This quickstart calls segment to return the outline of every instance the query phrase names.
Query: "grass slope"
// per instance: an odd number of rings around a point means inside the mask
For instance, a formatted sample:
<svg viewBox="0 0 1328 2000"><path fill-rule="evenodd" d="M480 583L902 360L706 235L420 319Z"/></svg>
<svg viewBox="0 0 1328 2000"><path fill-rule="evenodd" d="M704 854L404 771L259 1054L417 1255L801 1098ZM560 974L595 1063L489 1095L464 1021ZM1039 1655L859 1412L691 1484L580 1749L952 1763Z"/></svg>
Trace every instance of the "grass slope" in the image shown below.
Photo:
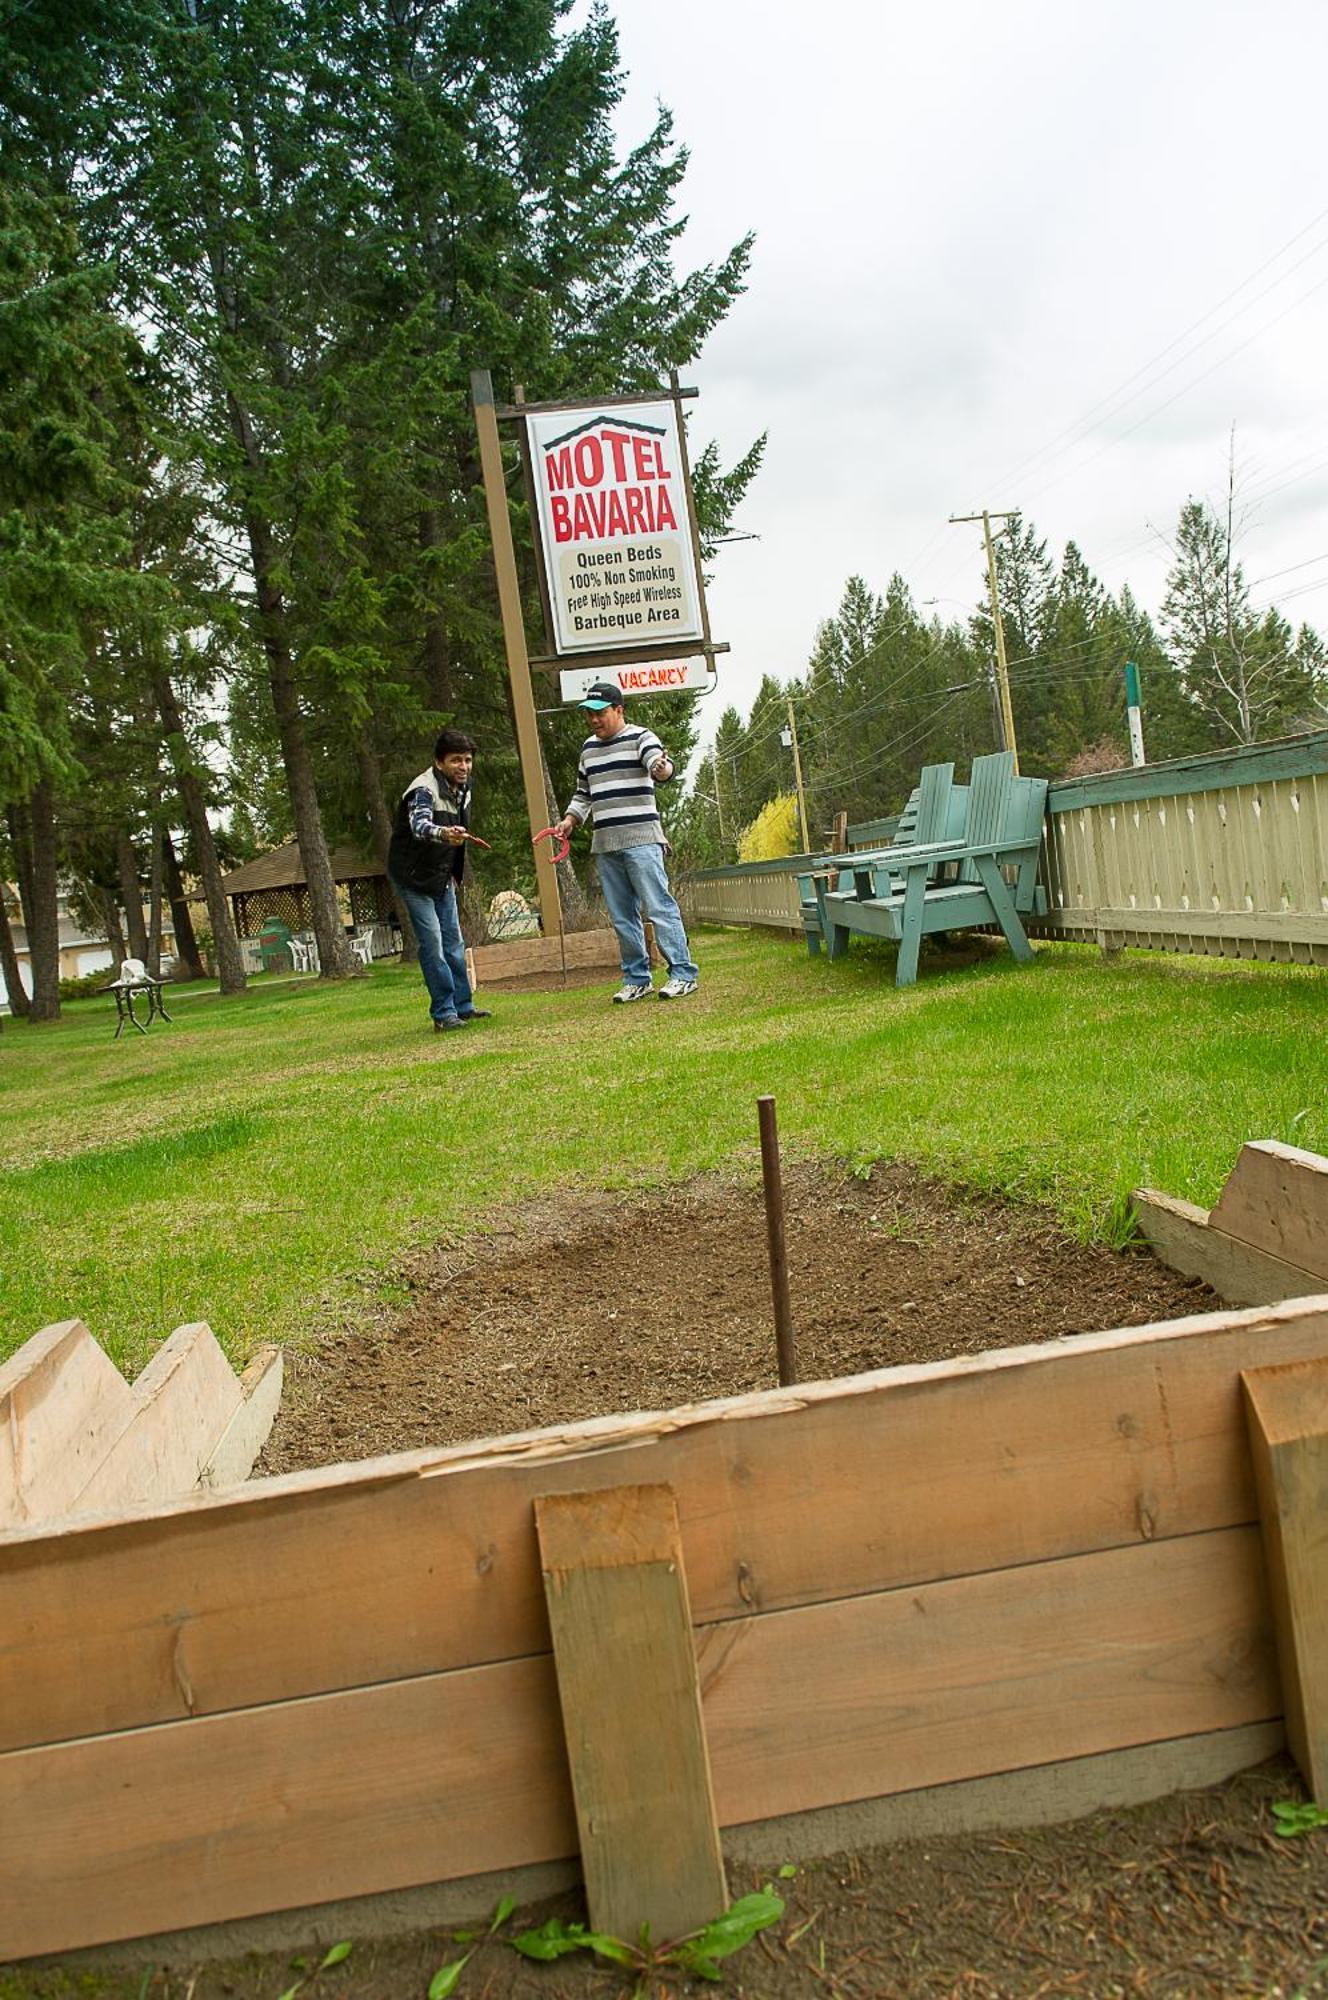
<svg viewBox="0 0 1328 2000"><path fill-rule="evenodd" d="M847 1158L906 1157L950 1178L1050 1204L1079 1235L1121 1236L1130 1188L1143 1182L1211 1204L1245 1138L1274 1137L1328 1153L1328 982L1317 971L1134 955L1105 963L1088 947L1040 946L1034 967L1017 970L1004 954L952 971L937 954L914 989L895 991L889 951L865 945L834 966L779 938L720 931L701 937L702 991L682 1004L610 1008L604 987L493 997L494 1019L450 1038L430 1035L418 972L387 967L349 985L261 984L239 1000L179 992L172 1023L115 1043L106 1001L77 1003L51 1028L6 1022L0 1049L0 1358L48 1321L80 1315L124 1367L135 1371L174 1324L206 1318L237 1363L258 1341L314 1335L369 1295L391 1294L393 1261L415 1244L483 1222L501 1204L558 1185L567 1191L678 1177L728 1161L758 1173L755 1096L775 1092L785 1149ZM649 1244L624 1246L649 1284Z"/></svg>

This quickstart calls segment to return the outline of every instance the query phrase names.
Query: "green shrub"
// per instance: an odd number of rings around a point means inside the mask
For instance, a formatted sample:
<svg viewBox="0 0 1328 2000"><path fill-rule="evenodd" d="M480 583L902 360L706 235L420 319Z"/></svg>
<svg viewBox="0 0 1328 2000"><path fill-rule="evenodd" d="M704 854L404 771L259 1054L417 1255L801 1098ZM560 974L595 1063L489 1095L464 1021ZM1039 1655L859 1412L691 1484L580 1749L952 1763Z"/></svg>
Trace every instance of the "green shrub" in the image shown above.
<svg viewBox="0 0 1328 2000"><path fill-rule="evenodd" d="M103 991L115 976L113 967L104 967L95 972L76 977L62 978L59 982L59 997L62 1002L89 997Z"/></svg>

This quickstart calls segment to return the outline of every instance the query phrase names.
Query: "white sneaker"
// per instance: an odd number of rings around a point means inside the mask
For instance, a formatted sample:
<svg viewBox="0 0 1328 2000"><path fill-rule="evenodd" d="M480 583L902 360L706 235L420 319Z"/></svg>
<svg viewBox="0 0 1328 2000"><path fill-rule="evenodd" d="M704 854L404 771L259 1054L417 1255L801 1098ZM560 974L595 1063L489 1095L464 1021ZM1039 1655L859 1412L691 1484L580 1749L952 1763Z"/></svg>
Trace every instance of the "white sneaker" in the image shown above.
<svg viewBox="0 0 1328 2000"><path fill-rule="evenodd" d="M672 976L658 989L658 998L662 1000L689 996L698 990L698 980Z"/></svg>
<svg viewBox="0 0 1328 2000"><path fill-rule="evenodd" d="M611 997L614 1004L625 1004L639 1000L650 995L652 991L651 985L640 986L627 982Z"/></svg>

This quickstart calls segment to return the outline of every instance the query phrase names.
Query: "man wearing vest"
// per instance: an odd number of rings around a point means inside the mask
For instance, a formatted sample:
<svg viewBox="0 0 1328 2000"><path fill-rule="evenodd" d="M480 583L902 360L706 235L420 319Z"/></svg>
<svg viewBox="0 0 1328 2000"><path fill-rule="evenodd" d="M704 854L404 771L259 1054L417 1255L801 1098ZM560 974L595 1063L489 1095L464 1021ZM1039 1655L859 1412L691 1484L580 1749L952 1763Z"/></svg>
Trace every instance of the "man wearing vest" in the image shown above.
<svg viewBox="0 0 1328 2000"><path fill-rule="evenodd" d="M594 821L592 850L608 911L620 944L623 984L612 998L621 1005L651 995L651 973L643 920L652 922L657 944L667 963L668 976L657 992L661 1000L690 996L697 991L698 970L691 958L681 914L669 888L663 860L667 845L653 786L673 779L674 767L658 737L644 727L625 724L622 692L614 682L595 683L578 706L589 713L592 734L581 750L577 788L557 831L566 838L591 815Z"/></svg>
<svg viewBox="0 0 1328 2000"><path fill-rule="evenodd" d="M435 1032L456 1031L473 1020L489 1018L487 1010L475 1007L466 968L465 952L456 899L462 878L471 799L470 780L476 745L460 730L445 728L437 738L432 766L410 782L398 801L388 853L388 874L411 918L419 946L419 962L428 993Z"/></svg>

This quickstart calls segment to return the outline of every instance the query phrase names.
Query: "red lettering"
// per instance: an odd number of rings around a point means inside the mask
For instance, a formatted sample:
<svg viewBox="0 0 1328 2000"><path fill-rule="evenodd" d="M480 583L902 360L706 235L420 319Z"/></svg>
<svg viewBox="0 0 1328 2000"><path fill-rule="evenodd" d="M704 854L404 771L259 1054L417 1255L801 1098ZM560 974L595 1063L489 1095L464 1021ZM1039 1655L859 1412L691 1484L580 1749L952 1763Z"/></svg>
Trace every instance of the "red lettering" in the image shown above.
<svg viewBox="0 0 1328 2000"><path fill-rule="evenodd" d="M564 445L556 454L551 452L546 455L546 478L548 487L551 492L566 490L573 482L572 458L570 448Z"/></svg>
<svg viewBox="0 0 1328 2000"><path fill-rule="evenodd" d="M656 520L654 532L660 532L667 528L676 529L678 524L670 503L667 490L662 487L658 489L656 500Z"/></svg>
<svg viewBox="0 0 1328 2000"><path fill-rule="evenodd" d="M584 487L592 487L600 484L604 470L604 457L598 438L592 434L579 440L575 448L575 459L577 478Z"/></svg>
<svg viewBox="0 0 1328 2000"><path fill-rule="evenodd" d="M605 503L604 496L586 495L578 493L573 498L573 538L579 540L585 538L603 538L604 532Z"/></svg>
<svg viewBox="0 0 1328 2000"><path fill-rule="evenodd" d="M646 535L651 533L645 519L643 492L637 487L628 487L623 496L626 512L628 532Z"/></svg>
<svg viewBox="0 0 1328 2000"><path fill-rule="evenodd" d="M629 523L623 507L622 500L617 490L610 490L607 496L606 523L606 531L610 536L625 535L629 532Z"/></svg>
<svg viewBox="0 0 1328 2000"><path fill-rule="evenodd" d="M573 530L567 498L560 494L555 494L551 499L550 508L554 530L555 542L562 543L573 538Z"/></svg>
<svg viewBox="0 0 1328 2000"><path fill-rule="evenodd" d="M615 481L621 482L627 477L626 460L626 446L634 441L629 433L605 427L601 434L606 443L610 445L613 455Z"/></svg>
<svg viewBox="0 0 1328 2000"><path fill-rule="evenodd" d="M664 464L662 446L660 440L652 440L653 458L654 458L653 475L661 480L667 480L672 476Z"/></svg>
<svg viewBox="0 0 1328 2000"><path fill-rule="evenodd" d="M652 440L638 436L632 439L635 475L639 481L647 481L652 475L651 453L657 448Z"/></svg>

